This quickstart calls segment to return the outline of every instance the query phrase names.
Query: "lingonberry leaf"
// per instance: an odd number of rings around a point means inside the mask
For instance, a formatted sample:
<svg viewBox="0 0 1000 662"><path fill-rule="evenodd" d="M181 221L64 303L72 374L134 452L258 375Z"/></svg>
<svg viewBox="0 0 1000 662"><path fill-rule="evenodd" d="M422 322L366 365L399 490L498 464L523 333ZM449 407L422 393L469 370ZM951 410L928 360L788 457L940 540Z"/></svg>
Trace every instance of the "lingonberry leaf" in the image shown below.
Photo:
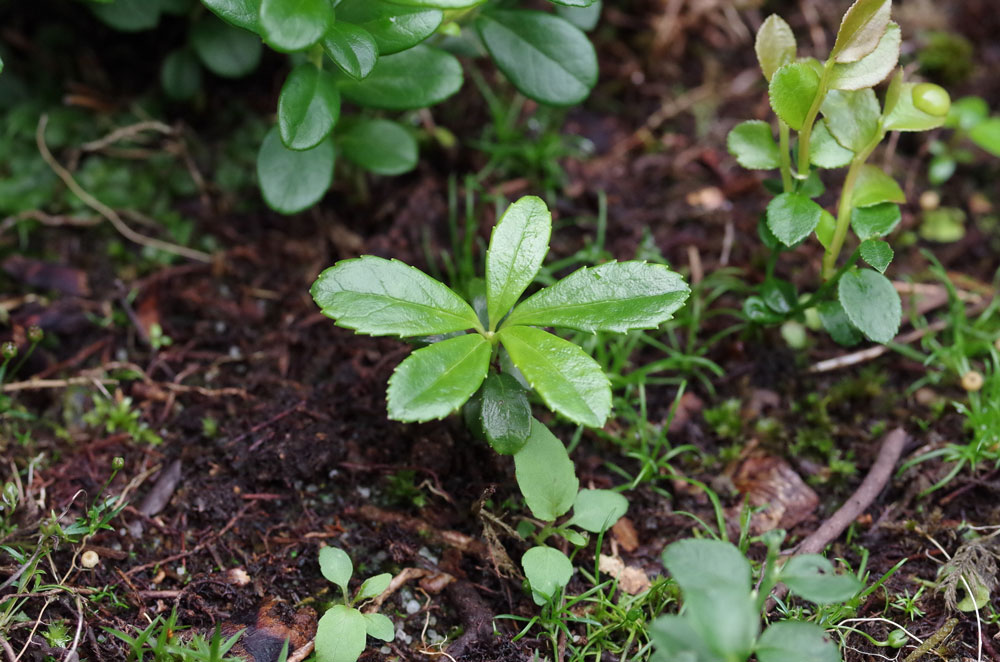
<svg viewBox="0 0 1000 662"><path fill-rule="evenodd" d="M868 269L845 272L838 284L838 298L850 322L868 338L875 342L884 344L891 341L899 330L902 314L901 302L898 294L890 281L883 275Z"/></svg>
<svg viewBox="0 0 1000 662"><path fill-rule="evenodd" d="M158 25L161 13L160 3L147 0L118 0L113 3L88 3L90 10L103 22L118 31L125 32L135 32L152 29Z"/></svg>
<svg viewBox="0 0 1000 662"><path fill-rule="evenodd" d="M532 10L494 10L477 17L475 25L481 39L498 67L521 93L540 102L555 105L571 105L583 100L597 82L598 72L597 57L592 45L584 33L571 23L555 15Z"/></svg>
<svg viewBox="0 0 1000 662"><path fill-rule="evenodd" d="M318 622L315 640L315 648L319 662L355 662L364 650L366 645L366 620L358 610L342 605L334 605L327 610Z"/></svg>
<svg viewBox="0 0 1000 662"><path fill-rule="evenodd" d="M491 328L495 329L500 320L518 300L537 273L548 251L552 223L550 213L544 201L534 196L525 196L509 206L492 231L486 259L486 285L488 314Z"/></svg>
<svg viewBox="0 0 1000 662"><path fill-rule="evenodd" d="M914 94L917 90L918 84L912 83L902 83L898 92L898 100L887 113L883 123L886 130L905 131L924 131L936 128L943 125L947 116L948 107L943 108L943 114L931 114L915 105ZM937 110L941 109L938 103Z"/></svg>
<svg viewBox="0 0 1000 662"><path fill-rule="evenodd" d="M550 2L559 6L563 6L581 8L589 7L599 3L599 0L549 0Z"/></svg>
<svg viewBox="0 0 1000 662"><path fill-rule="evenodd" d="M371 335L422 336L455 332L478 327L479 323L475 313L469 304L448 287L417 269L399 261L370 256L341 261L321 273L311 288L312 297L325 315L333 319L340 326Z"/></svg>
<svg viewBox="0 0 1000 662"><path fill-rule="evenodd" d="M416 166L418 155L418 146L416 140L410 130L396 122L385 119L362 119L351 123L347 129L337 134L337 143L342 155L349 160L371 172L382 175L396 175L408 172Z"/></svg>
<svg viewBox="0 0 1000 662"><path fill-rule="evenodd" d="M175 100L187 100L197 94L201 87L202 70L197 58L191 50L186 48L180 48L167 55L162 64L160 74L161 86L168 97Z"/></svg>
<svg viewBox="0 0 1000 662"><path fill-rule="evenodd" d="M857 90L877 85L888 77L898 63L901 41L901 30L897 23L890 22L876 49L861 59L854 62L834 65L831 75L831 88L845 90Z"/></svg>
<svg viewBox="0 0 1000 662"><path fill-rule="evenodd" d="M204 66L217 75L226 78L240 78L253 72L259 64L263 49L260 39L254 34L227 24L211 15L206 15L193 25L190 31L190 38L192 46Z"/></svg>
<svg viewBox="0 0 1000 662"><path fill-rule="evenodd" d="M830 90L821 107L825 122L830 132L840 145L854 152L861 152L876 138L881 111L875 92L871 88L853 91Z"/></svg>
<svg viewBox="0 0 1000 662"><path fill-rule="evenodd" d="M573 574L573 566L570 560L561 551L545 546L537 546L529 549L522 557L522 566L532 591L533 600L539 605L544 605L568 584Z"/></svg>
<svg viewBox="0 0 1000 662"><path fill-rule="evenodd" d="M897 182L875 165L866 164L860 168L855 183L855 187L851 199L851 204L855 207L867 207L889 202L896 203L902 203L906 201L905 195Z"/></svg>
<svg viewBox="0 0 1000 662"><path fill-rule="evenodd" d="M444 340L415 351L398 365L389 382L387 393L388 418L399 421L418 422L443 418L459 408L478 390L488 370L491 344L479 333L472 333Z"/></svg>
<svg viewBox="0 0 1000 662"><path fill-rule="evenodd" d="M838 574L828 559L816 554L804 554L792 557L780 570L780 580L795 594L817 604L831 604L848 600L855 596L865 586L852 574Z"/></svg>
<svg viewBox="0 0 1000 662"><path fill-rule="evenodd" d="M393 640L395 635L395 629L392 621L387 616L377 613L364 613L366 631L369 636L382 641L389 642Z"/></svg>
<svg viewBox="0 0 1000 662"><path fill-rule="evenodd" d="M302 151L289 150L282 142L277 127L273 127L265 136L258 153L257 166L258 179L265 202L279 213L290 214L304 210L319 201L328 189L332 180L335 155L333 143L329 138L310 149Z"/></svg>
<svg viewBox="0 0 1000 662"><path fill-rule="evenodd" d="M572 462L563 443L551 433L545 425L536 419L532 419L529 435L525 444L514 456L516 480L528 507L536 518L549 522L555 521L572 507L579 489L579 482Z"/></svg>
<svg viewBox="0 0 1000 662"><path fill-rule="evenodd" d="M486 1L484 0L392 0L392 3L406 6L426 8L449 9L462 9L476 6Z"/></svg>
<svg viewBox="0 0 1000 662"><path fill-rule="evenodd" d="M490 373L486 378L480 391L480 407L479 416L483 432L487 440L496 452L503 455L511 455L517 453L525 444L531 429L531 409L525 389L513 376L505 373Z"/></svg>
<svg viewBox="0 0 1000 662"><path fill-rule="evenodd" d="M876 49L889 23L891 8L891 0L857 0L844 15L830 57L839 63L857 62Z"/></svg>
<svg viewBox="0 0 1000 662"><path fill-rule="evenodd" d="M757 120L748 120L736 125L729 133L727 137L727 148L741 166L748 169L759 169L766 170L780 167L780 154L778 145L774 139L770 124Z"/></svg>
<svg viewBox="0 0 1000 662"><path fill-rule="evenodd" d="M499 331L499 337L514 363L549 408L577 423L593 427L602 427L611 411L611 397L610 384L600 365L577 345L537 328L526 326L506 326Z"/></svg>
<svg viewBox="0 0 1000 662"><path fill-rule="evenodd" d="M901 213L899 205L891 202L864 207L856 207L852 210L851 225L855 233L861 241L882 237L889 234L897 227L901 220Z"/></svg>
<svg viewBox="0 0 1000 662"><path fill-rule="evenodd" d="M364 28L345 21L336 21L327 31L324 35L321 42L325 52L344 73L357 80L362 80L370 74L379 57L379 49L374 37Z"/></svg>
<svg viewBox="0 0 1000 662"><path fill-rule="evenodd" d="M407 110L427 107L439 103L458 91L463 81L462 67L453 55L442 50L421 45L395 55L381 56L368 77L360 81L346 80L341 83L341 91L345 97L363 106L393 110Z"/></svg>
<svg viewBox="0 0 1000 662"><path fill-rule="evenodd" d="M822 627L808 622L786 620L773 623L762 633L755 647L755 654L759 662L842 662L837 644L826 633Z"/></svg>
<svg viewBox="0 0 1000 662"><path fill-rule="evenodd" d="M771 14L761 25L757 32L755 40L755 50L760 67L766 80L770 82L777 69L796 60L797 46L796 39L789 25L779 15Z"/></svg>
<svg viewBox="0 0 1000 662"><path fill-rule="evenodd" d="M299 150L308 149L318 144L330 134L339 117L340 111L340 95L335 79L331 73L319 69L310 62L305 62L294 68L289 74L283 86L278 100L277 123L282 141L288 149Z"/></svg>
<svg viewBox="0 0 1000 662"><path fill-rule="evenodd" d="M593 30L597 25L600 20L603 4L602 0L595 0L592 4L582 5L557 4L555 13L585 32Z"/></svg>
<svg viewBox="0 0 1000 662"><path fill-rule="evenodd" d="M628 506L628 499L620 493L609 490L593 489L585 489L580 491L576 497L573 507L573 515L566 525L574 525L593 533L600 533L609 529L626 513Z"/></svg>
<svg viewBox="0 0 1000 662"><path fill-rule="evenodd" d="M826 120L815 123L810 139L810 160L812 164L822 168L839 168L848 165L855 156L854 152L841 145L832 135L827 127Z"/></svg>
<svg viewBox="0 0 1000 662"><path fill-rule="evenodd" d="M806 196L798 193L783 193L775 197L768 205L766 213L768 229L786 246L792 246L808 236L817 226L820 220L823 209L815 202Z"/></svg>
<svg viewBox="0 0 1000 662"><path fill-rule="evenodd" d="M804 62L792 62L781 67L774 73L769 86L769 95L772 108L777 115L794 130L801 130L814 100L819 91L820 78L812 66Z"/></svg>
<svg viewBox="0 0 1000 662"><path fill-rule="evenodd" d="M687 298L690 290L681 277L664 265L635 261L606 263L595 267L583 267L549 287L542 289L518 305L503 326L520 325L550 326L570 328L591 332L601 331L624 332L631 330L655 328L671 317Z"/></svg>
<svg viewBox="0 0 1000 662"><path fill-rule="evenodd" d="M202 0L203 4L207 6L213 13L234 26L253 32L258 32L258 18L260 10L260 0Z"/></svg>
<svg viewBox="0 0 1000 662"><path fill-rule="evenodd" d="M328 0L261 0L259 23L261 33L266 42L276 50L283 52L293 52L302 50L317 43L333 23L333 9Z"/></svg>
<svg viewBox="0 0 1000 662"><path fill-rule="evenodd" d="M348 554L339 548L327 546L321 548L319 552L319 563L321 572L326 579L345 591L353 572L353 564Z"/></svg>
<svg viewBox="0 0 1000 662"><path fill-rule="evenodd" d="M879 272L884 274L887 268L893 259L894 253L890 245L885 241L878 239L869 239L862 242L860 246L860 254L863 260Z"/></svg>
<svg viewBox="0 0 1000 662"><path fill-rule="evenodd" d="M380 55L388 55L409 49L418 44L434 33L443 21L443 12L438 9L404 6L384 0L343 0L336 7L337 22L345 21L362 27L375 39Z"/></svg>

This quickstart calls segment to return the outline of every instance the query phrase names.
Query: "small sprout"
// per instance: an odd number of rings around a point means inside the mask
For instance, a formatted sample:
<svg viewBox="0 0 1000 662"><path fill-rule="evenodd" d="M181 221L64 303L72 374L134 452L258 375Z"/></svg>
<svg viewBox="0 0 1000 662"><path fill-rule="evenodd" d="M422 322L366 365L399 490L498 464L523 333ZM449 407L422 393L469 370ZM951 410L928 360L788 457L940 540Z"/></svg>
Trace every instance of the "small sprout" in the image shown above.
<svg viewBox="0 0 1000 662"><path fill-rule="evenodd" d="M117 472L124 468L125 462L123 457L117 456L112 459L112 470Z"/></svg>
<svg viewBox="0 0 1000 662"><path fill-rule="evenodd" d="M91 569L97 566L101 560L99 556L94 550L86 550L81 556L81 566L86 569Z"/></svg>
<svg viewBox="0 0 1000 662"><path fill-rule="evenodd" d="M938 85L930 83L922 83L917 85L913 88L912 95L913 103L916 108L930 115L937 117L943 117L947 115L951 104L950 96L946 90Z"/></svg>
<svg viewBox="0 0 1000 662"><path fill-rule="evenodd" d="M10 341L6 341L0 347L0 355L5 360L10 360L16 357L18 353L18 349L16 344Z"/></svg>
<svg viewBox="0 0 1000 662"><path fill-rule="evenodd" d="M44 337L44 332L40 327L36 325L31 325L28 330L27 335L30 342L36 344L40 342Z"/></svg>
<svg viewBox="0 0 1000 662"><path fill-rule="evenodd" d="M970 370L963 375L961 379L961 384L964 389L969 392L977 392L984 386L984 376L979 372L974 370Z"/></svg>
<svg viewBox="0 0 1000 662"><path fill-rule="evenodd" d="M904 629L899 628L894 630L888 635L887 642L892 648L901 648L908 642L909 638Z"/></svg>

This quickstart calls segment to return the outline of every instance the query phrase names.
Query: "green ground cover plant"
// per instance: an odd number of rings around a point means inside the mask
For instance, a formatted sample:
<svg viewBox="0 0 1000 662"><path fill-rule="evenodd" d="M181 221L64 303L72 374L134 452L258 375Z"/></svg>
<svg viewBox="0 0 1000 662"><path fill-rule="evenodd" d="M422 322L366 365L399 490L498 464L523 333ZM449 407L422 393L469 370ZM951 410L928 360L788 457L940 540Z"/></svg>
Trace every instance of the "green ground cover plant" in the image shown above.
<svg viewBox="0 0 1000 662"><path fill-rule="evenodd" d="M885 274L895 252L885 239L901 219L899 205L906 201L898 182L867 160L890 131L924 131L944 125L950 106L949 94L937 84L906 82L897 68L901 38L899 26L890 20L891 0L857 0L844 15L833 47L825 61L798 57L796 39L787 23L774 14L758 30L755 47L763 74L768 81L770 103L778 119L778 142L768 123L756 120L741 123L730 132L727 146L744 168L780 171L781 180L758 228L762 239L773 253L759 296L750 297L743 308L748 319L761 323L775 323L801 316L808 308L815 308L824 327L838 344L853 345L863 338L886 344L897 333L903 313L899 296ZM822 266L823 283L813 294L801 298L792 284L773 275L779 253L798 245L813 235L825 249ZM816 170L847 167L835 216L813 200L825 190ZM859 242L846 261L839 261L850 233ZM889 77L890 81L881 102L873 88ZM790 144L792 130L798 132L794 153ZM858 269L858 258L869 266Z"/></svg>
<svg viewBox="0 0 1000 662"><path fill-rule="evenodd" d="M324 577L340 589L341 599L327 609L318 623L315 646L318 660L322 662L355 662L365 649L368 636L387 642L392 641L396 635L392 620L380 613L364 613L354 605L361 605L379 595L387 589L392 579L392 574L384 573L366 578L352 598L348 593L348 584L355 570L348 554L341 549L333 547L322 547L319 554L320 569Z"/></svg>

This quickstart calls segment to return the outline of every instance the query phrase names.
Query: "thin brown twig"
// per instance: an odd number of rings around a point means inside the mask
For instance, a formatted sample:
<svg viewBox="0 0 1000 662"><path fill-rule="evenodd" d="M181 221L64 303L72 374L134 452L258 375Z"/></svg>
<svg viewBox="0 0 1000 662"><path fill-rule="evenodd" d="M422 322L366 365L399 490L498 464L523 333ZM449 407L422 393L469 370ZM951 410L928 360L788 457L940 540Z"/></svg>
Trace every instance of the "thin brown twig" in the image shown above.
<svg viewBox="0 0 1000 662"><path fill-rule="evenodd" d="M100 379L89 377L74 377L63 379L34 379L18 382L14 382L2 385L2 392L8 392L62 388L78 385L91 385L96 382L106 385L117 385L120 380L112 379Z"/></svg>
<svg viewBox="0 0 1000 662"><path fill-rule="evenodd" d="M148 120L115 129L104 137L83 144L81 149L86 152L99 151L122 140L132 138L146 131L157 132L169 136L175 135L176 131L171 127L162 122L154 120Z"/></svg>

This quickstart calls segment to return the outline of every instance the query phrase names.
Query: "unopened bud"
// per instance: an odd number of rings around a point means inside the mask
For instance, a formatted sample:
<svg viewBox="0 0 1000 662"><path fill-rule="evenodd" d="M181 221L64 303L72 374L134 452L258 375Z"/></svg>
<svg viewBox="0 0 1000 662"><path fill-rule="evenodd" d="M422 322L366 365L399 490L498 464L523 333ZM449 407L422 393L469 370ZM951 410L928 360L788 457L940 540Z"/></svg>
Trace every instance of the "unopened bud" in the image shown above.
<svg viewBox="0 0 1000 662"><path fill-rule="evenodd" d="M0 347L0 355L5 360L10 360L17 356L18 352L17 345L10 341L6 341Z"/></svg>
<svg viewBox="0 0 1000 662"><path fill-rule="evenodd" d="M44 333L40 326L33 325L29 327L27 334L29 340L33 343L39 343L44 337Z"/></svg>

